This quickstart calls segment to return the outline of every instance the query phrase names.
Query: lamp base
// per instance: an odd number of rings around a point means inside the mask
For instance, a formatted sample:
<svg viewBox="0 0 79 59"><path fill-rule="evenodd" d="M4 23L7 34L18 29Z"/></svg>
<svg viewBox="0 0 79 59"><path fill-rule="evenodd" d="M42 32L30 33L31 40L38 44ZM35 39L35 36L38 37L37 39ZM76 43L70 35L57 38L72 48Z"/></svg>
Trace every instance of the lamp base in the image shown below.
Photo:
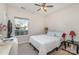
<svg viewBox="0 0 79 59"><path fill-rule="evenodd" d="M71 40L72 43L74 43L74 40Z"/></svg>

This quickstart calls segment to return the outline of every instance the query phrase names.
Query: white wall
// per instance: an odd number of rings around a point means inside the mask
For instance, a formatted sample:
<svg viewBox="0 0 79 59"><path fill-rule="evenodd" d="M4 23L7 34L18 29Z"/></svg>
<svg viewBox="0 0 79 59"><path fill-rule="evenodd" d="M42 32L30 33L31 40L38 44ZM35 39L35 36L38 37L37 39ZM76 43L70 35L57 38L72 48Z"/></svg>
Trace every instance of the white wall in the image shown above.
<svg viewBox="0 0 79 59"><path fill-rule="evenodd" d="M38 14L33 13L35 14L33 14L25 10L23 10L19 8L9 6L8 9L8 19L12 19L11 20L13 23L14 24L14 17L20 17L24 18L22 17L27 18L30 20L29 27L29 34L28 35L18 36L19 40L18 38L19 42L23 42L28 41L29 35L35 34L39 34L44 33L44 25L45 27L44 22L44 18ZM15 29L14 25L13 24L13 32ZM13 33L14 36L14 32Z"/></svg>
<svg viewBox="0 0 79 59"><path fill-rule="evenodd" d="M6 4L0 4L0 23L3 22L5 24L7 24L7 19L9 19L13 22L13 31L12 35L14 35L14 29L15 31L14 22L14 17L17 16L15 17L20 17L29 18L30 19L29 30L29 34L28 35L18 36L18 38L19 42L23 42L28 41L29 36L35 34L39 34L44 33L44 27L48 26L50 32L51 31L64 31L69 32L70 30L74 30L78 35L79 33L79 23L78 25L79 21L79 5L73 5L65 8L53 13L52 14L45 17L44 17L40 15L35 13L33 14L25 10L23 10L19 8L8 6L8 8L6 6ZM8 10L7 15L8 13L8 18L6 18L5 12L6 14L7 9L8 9Z"/></svg>
<svg viewBox="0 0 79 59"><path fill-rule="evenodd" d="M56 12L51 14L52 15L48 15L47 20L47 25L49 29L49 31L64 31L68 32L72 30L74 30L78 35L79 33L79 4L75 5L73 5L65 8Z"/></svg>

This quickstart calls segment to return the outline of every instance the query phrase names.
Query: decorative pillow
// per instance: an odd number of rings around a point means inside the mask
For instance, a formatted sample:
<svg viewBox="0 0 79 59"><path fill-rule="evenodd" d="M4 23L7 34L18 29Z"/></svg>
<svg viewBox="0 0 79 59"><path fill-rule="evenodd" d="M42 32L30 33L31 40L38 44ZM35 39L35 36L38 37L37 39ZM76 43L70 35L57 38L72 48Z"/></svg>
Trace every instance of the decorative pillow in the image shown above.
<svg viewBox="0 0 79 59"><path fill-rule="evenodd" d="M62 32L55 32L55 36L57 37L61 37L62 36Z"/></svg>
<svg viewBox="0 0 79 59"><path fill-rule="evenodd" d="M48 32L47 35L52 36L61 37L62 36L62 32Z"/></svg>
<svg viewBox="0 0 79 59"><path fill-rule="evenodd" d="M52 36L54 36L54 33L52 32L48 32L47 35Z"/></svg>

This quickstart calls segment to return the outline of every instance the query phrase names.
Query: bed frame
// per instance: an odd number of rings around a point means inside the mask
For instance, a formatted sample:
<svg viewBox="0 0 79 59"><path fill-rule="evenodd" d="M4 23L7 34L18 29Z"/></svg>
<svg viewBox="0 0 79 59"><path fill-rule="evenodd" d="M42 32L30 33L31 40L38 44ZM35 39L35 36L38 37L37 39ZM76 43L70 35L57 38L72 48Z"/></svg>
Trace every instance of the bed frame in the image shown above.
<svg viewBox="0 0 79 59"><path fill-rule="evenodd" d="M48 56L51 52L58 51L58 49L62 46L60 45L61 46L57 47L51 51L47 53ZM36 50L39 54L38 48L37 50L30 42L29 45L31 45L35 51Z"/></svg>

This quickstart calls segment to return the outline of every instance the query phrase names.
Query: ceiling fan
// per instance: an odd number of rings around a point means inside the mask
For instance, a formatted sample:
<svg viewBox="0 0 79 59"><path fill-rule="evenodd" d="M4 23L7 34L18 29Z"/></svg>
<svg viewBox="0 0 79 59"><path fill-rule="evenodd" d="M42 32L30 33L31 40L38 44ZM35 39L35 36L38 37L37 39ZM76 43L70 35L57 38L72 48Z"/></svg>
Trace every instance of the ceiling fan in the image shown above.
<svg viewBox="0 0 79 59"><path fill-rule="evenodd" d="M53 7L53 5L48 5L45 3L41 3L43 4L33 4L40 7L40 8L36 10L38 11L42 10L46 12L47 12L47 8Z"/></svg>

